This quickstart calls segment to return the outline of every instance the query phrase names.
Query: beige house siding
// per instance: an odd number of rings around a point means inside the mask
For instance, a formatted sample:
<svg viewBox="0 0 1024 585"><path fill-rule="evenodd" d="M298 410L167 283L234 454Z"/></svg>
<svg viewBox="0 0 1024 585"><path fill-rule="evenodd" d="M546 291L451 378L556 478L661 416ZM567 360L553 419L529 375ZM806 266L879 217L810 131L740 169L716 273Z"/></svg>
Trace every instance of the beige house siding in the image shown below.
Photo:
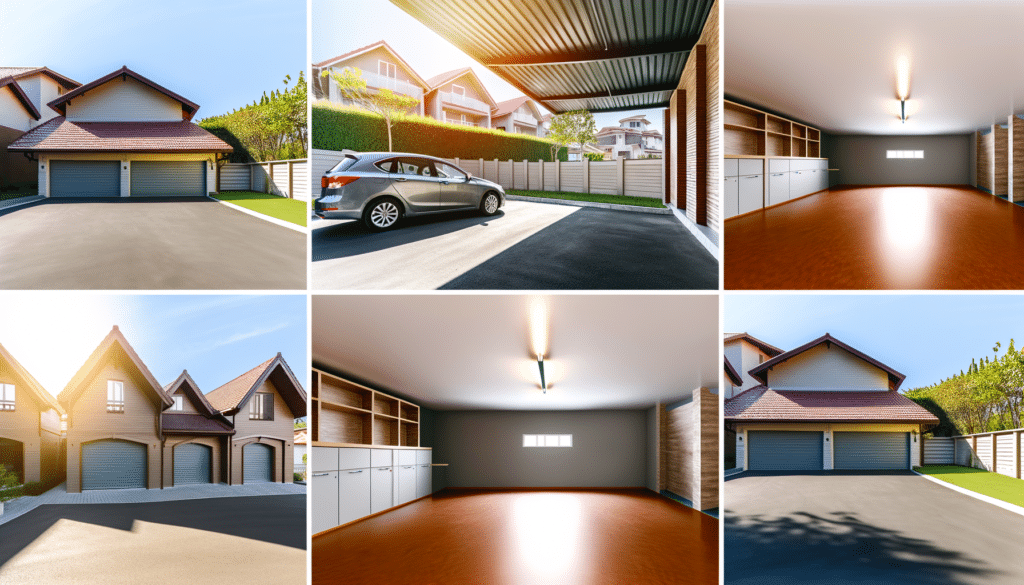
<svg viewBox="0 0 1024 585"><path fill-rule="evenodd" d="M886 372L870 364L833 344L829 345L822 343L775 366L767 373L768 387L778 390L824 389L841 391L845 390L852 391L875 390L888 391L888 376Z"/></svg>
<svg viewBox="0 0 1024 585"><path fill-rule="evenodd" d="M118 359L111 360L91 379L86 381L87 386L69 410L67 437L67 492L72 493L81 492L81 460L83 443L104 439L121 439L146 445L148 458L147 487L151 489L160 488L161 466L161 443L159 435L159 401L145 387L146 382L135 371L135 366L123 355ZM107 413L107 380L116 380L124 382L124 413Z"/></svg>
<svg viewBox="0 0 1024 585"><path fill-rule="evenodd" d="M740 392L762 384L749 374L750 370L767 360L768 356L754 345L744 340L736 340L725 344L724 348L725 356L741 375L743 382L742 387L734 387L732 394L726 394L725 399L731 398Z"/></svg>
<svg viewBox="0 0 1024 585"><path fill-rule="evenodd" d="M193 404L189 395L184 390L180 389L169 395L173 399L177 396L183 396L183 409L180 411L173 411L169 408L163 413L168 416L174 416L178 414L201 414L197 408Z"/></svg>
<svg viewBox="0 0 1024 585"><path fill-rule="evenodd" d="M234 417L234 426L237 434L233 437L230 457L230 484L243 484L243 447L248 444L258 442L272 447L274 451L274 481L289 483L293 482L294 452L294 416L272 382L267 380L258 388L256 392L271 392L274 396L274 420L270 421L249 420L249 403L252 397L241 405L239 412Z"/></svg>
<svg viewBox="0 0 1024 585"><path fill-rule="evenodd" d="M46 105L63 94L61 86L49 76L42 74L37 74L25 78L19 79L18 82L37 108L41 116L41 120L32 122L33 127L37 126L59 115L60 114L53 109Z"/></svg>
<svg viewBox="0 0 1024 585"><path fill-rule="evenodd" d="M59 416L55 409L40 410L40 406L25 383L4 360L0 360L0 383L15 385L15 411L0 411L0 438L21 442L24 477L25 482L40 481L45 472L57 469L58 464L55 455L59 448ZM58 422L57 432L53 433L52 422L55 417Z"/></svg>
<svg viewBox="0 0 1024 585"><path fill-rule="evenodd" d="M466 74L439 87L431 90L426 100L426 114L438 120L444 120L446 111L450 118L461 119L459 115L466 113L467 120L477 123L479 127L488 128L494 127L490 112L491 105L488 100L485 93L472 75ZM453 89L456 85L463 88L465 97L483 102L483 111L473 107L465 107L443 99L441 93L453 93Z"/></svg>
<svg viewBox="0 0 1024 585"><path fill-rule="evenodd" d="M71 121L84 122L133 122L156 121L180 121L184 119L181 103L130 77L123 80L119 77L72 99L66 106L66 118Z"/></svg>
<svg viewBox="0 0 1024 585"><path fill-rule="evenodd" d="M423 92L427 91L421 87L409 70L405 68L401 61L381 46L370 51L331 65L328 69L339 73L347 68L358 68L361 72L376 75L380 74L379 62L384 61L395 65L396 71L395 80L416 86ZM336 83L331 79L328 84L329 90L329 99L334 102L343 103ZM411 96L418 99L420 103L411 112L422 116L424 112L423 94ZM368 82L368 89L378 88L377 84Z"/></svg>
<svg viewBox="0 0 1024 585"><path fill-rule="evenodd" d="M34 120L25 109L21 101L16 98L11 87L5 87L0 90L0 126L1 126L24 132L30 129Z"/></svg>
<svg viewBox="0 0 1024 585"><path fill-rule="evenodd" d="M162 471L163 487L174 487L174 449L180 445L191 443L206 445L210 447L212 452L212 466L211 479L214 484L221 483L223 479L223 458L226 451L226 443L228 439L224 437L196 436L175 436L166 437L162 452L163 467Z"/></svg>

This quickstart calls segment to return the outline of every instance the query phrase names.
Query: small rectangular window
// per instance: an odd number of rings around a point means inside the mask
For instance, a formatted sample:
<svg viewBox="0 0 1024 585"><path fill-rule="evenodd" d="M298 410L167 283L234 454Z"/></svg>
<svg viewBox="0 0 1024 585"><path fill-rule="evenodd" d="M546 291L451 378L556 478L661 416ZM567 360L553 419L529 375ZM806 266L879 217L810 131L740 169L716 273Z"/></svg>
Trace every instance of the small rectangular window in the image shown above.
<svg viewBox="0 0 1024 585"><path fill-rule="evenodd" d="M572 434L555 434L531 435L523 434L523 447L573 447Z"/></svg>
<svg viewBox="0 0 1024 585"><path fill-rule="evenodd" d="M256 393L250 402L249 415L249 420L259 420L272 421L274 410L274 396L270 393Z"/></svg>
<svg viewBox="0 0 1024 585"><path fill-rule="evenodd" d="M924 150L887 150L887 158L892 159L924 159Z"/></svg>
<svg viewBox="0 0 1024 585"><path fill-rule="evenodd" d="M175 395L173 398L174 403L170 409L172 411L183 411L183 396L179 395Z"/></svg>
<svg viewBox="0 0 1024 585"><path fill-rule="evenodd" d="M120 381L108 380L107 385L107 413L123 413L125 405L124 402L124 391L123 382Z"/></svg>
<svg viewBox="0 0 1024 585"><path fill-rule="evenodd" d="M16 403L15 396L15 386L12 384L0 384L0 411L14 411Z"/></svg>

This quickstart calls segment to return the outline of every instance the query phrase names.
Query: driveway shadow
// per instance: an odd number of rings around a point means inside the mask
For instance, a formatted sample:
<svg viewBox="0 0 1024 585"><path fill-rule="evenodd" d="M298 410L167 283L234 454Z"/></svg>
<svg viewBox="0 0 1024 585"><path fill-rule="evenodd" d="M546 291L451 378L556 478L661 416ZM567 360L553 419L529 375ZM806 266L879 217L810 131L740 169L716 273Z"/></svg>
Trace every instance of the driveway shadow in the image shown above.
<svg viewBox="0 0 1024 585"><path fill-rule="evenodd" d="M301 549L306 549L306 494L214 498L132 504L104 504L42 505L31 511L0 526L0 565L5 564L60 520L64 519L116 529L130 531L136 521L176 526L214 532Z"/></svg>
<svg viewBox="0 0 1024 585"><path fill-rule="evenodd" d="M477 226L487 226L490 222L499 220L505 215L502 210L493 216L481 216L479 212L474 210L414 217L406 219L395 229L384 232L372 232L360 221L355 220L322 227L316 227L318 222L312 223L312 262L362 255L441 236Z"/></svg>

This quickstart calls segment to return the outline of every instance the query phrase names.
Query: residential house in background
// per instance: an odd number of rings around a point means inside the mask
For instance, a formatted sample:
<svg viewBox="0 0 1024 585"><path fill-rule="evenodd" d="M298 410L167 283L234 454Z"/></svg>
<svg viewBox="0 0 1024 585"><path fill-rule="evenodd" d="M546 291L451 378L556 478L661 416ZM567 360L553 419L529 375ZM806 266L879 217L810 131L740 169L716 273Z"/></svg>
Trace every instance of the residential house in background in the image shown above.
<svg viewBox="0 0 1024 585"><path fill-rule="evenodd" d="M305 393L279 354L206 396L186 371L166 387L160 385L116 325L57 397L67 416L67 490L70 494L92 489L159 488L201 483L222 483L291 482L291 432L295 418L305 416ZM234 416L242 409L243 417Z"/></svg>
<svg viewBox="0 0 1024 585"><path fill-rule="evenodd" d="M619 121L619 127L603 127L596 135L596 145L609 156L605 158L614 159L618 158L635 159L649 157L662 157L664 147L662 134L657 130L648 128L651 123L643 115L626 117Z"/></svg>
<svg viewBox="0 0 1024 585"><path fill-rule="evenodd" d="M745 470L861 470L908 469L921 464L923 451L922 433L938 424L938 418L897 391L906 376L827 334L799 347L776 355L746 372L759 384L726 399L724 419L726 428L734 432L736 467Z"/></svg>
<svg viewBox="0 0 1024 585"><path fill-rule="evenodd" d="M749 370L784 352L782 350L752 336L751 334L745 333L726 333L723 342L726 361L734 367L741 378L741 382L728 385L725 390L725 398L729 399L737 394L760 384L761 383L749 374Z"/></svg>
<svg viewBox="0 0 1024 585"><path fill-rule="evenodd" d="M294 447L294 472L305 475L307 462L304 458L307 454L308 438L308 431L306 427L299 429L295 429L293 441Z"/></svg>
<svg viewBox="0 0 1024 585"><path fill-rule="evenodd" d="M356 68L360 70L362 79L366 81L368 90L373 91L385 89L414 98L420 103L408 113L423 115L426 113L424 96L431 86L413 70L411 66L394 51L384 40L377 42L333 58L312 65L314 93L318 99L327 99L335 103L353 105L342 98L337 85L332 79L321 77L323 71L340 72L348 68Z"/></svg>
<svg viewBox="0 0 1024 585"><path fill-rule="evenodd" d="M544 115L536 101L526 96L521 96L510 100L499 102L491 112L492 127L512 133L538 136L542 136L541 123Z"/></svg>
<svg viewBox="0 0 1024 585"><path fill-rule="evenodd" d="M60 460L61 446L61 417L63 410L56 400L38 382L4 347L0 344L0 466L16 474L20 483L40 481L60 473L63 466Z"/></svg>
<svg viewBox="0 0 1024 585"><path fill-rule="evenodd" d="M28 131L8 146L8 152L24 153L37 163L38 195L49 197L203 196L216 191L217 159L234 149L191 121L199 105L125 67L63 94L46 105L58 115Z"/></svg>
<svg viewBox="0 0 1024 585"><path fill-rule="evenodd" d="M0 184L31 182L36 180L36 164L18 152L8 152L7 147L24 133L59 114L45 104L82 85L46 67L0 67Z"/></svg>
<svg viewBox="0 0 1024 585"><path fill-rule="evenodd" d="M444 122L484 128L492 128L492 110L496 108L497 104L471 67L465 67L437 75L427 80L430 88L425 97L426 111L427 115Z"/></svg>

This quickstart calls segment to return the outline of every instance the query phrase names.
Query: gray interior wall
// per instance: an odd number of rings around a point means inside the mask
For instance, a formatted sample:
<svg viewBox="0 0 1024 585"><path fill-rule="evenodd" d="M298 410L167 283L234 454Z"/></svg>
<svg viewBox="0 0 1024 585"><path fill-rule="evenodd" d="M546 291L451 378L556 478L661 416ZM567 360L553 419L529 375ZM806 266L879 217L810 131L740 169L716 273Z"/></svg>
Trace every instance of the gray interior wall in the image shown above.
<svg viewBox="0 0 1024 585"><path fill-rule="evenodd" d="M658 478L657 474L658 458L658 414L657 405L645 411L647 439L646 442L646 487L653 491L658 492Z"/></svg>
<svg viewBox="0 0 1024 585"><path fill-rule="evenodd" d="M829 137L828 151L831 168L839 168L839 173L829 173L833 184L848 185L968 185L972 183L971 162L971 149L972 135L904 136L834 135ZM886 159L886 150L924 150L924 159Z"/></svg>
<svg viewBox="0 0 1024 585"><path fill-rule="evenodd" d="M977 176L977 138L976 134L971 134L970 136L969 153L970 151L969 159L970 163L969 168L970 175L969 176L969 184L974 187L978 187Z"/></svg>
<svg viewBox="0 0 1024 585"><path fill-rule="evenodd" d="M643 410L603 410L599 411L437 411L435 423L434 461L447 463L445 483L450 487L645 487L647 480L647 412ZM573 434L573 448L523 448L522 434Z"/></svg>

